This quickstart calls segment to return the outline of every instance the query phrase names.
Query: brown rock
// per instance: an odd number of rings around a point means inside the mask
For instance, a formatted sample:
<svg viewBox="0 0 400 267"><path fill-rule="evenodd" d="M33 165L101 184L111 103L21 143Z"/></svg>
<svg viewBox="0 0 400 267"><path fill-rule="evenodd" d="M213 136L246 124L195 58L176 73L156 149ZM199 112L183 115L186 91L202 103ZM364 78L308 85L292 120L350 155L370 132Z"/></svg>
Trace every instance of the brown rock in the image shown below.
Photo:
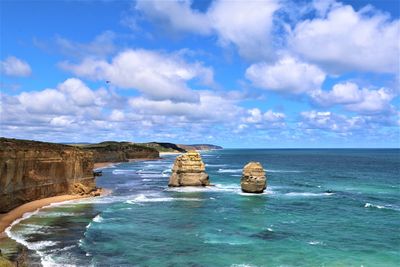
<svg viewBox="0 0 400 267"><path fill-rule="evenodd" d="M209 177L205 170L205 166L203 162L199 153L194 151L189 151L189 152L179 156L176 159L172 170L172 174L169 181L169 186L173 187L186 186L205 186L210 185L209 181Z"/></svg>
<svg viewBox="0 0 400 267"><path fill-rule="evenodd" d="M262 193L266 188L266 175L262 165L258 162L250 162L243 168L243 172L241 180L241 187L243 192L252 193Z"/></svg>
<svg viewBox="0 0 400 267"><path fill-rule="evenodd" d="M79 183L85 187L84 191L92 191L95 187L95 180L93 174L93 158L92 153L78 148L65 145L13 139L0 138L0 213L7 212L12 209L27 202L43 198L55 196L69 193L74 190L74 184Z"/></svg>

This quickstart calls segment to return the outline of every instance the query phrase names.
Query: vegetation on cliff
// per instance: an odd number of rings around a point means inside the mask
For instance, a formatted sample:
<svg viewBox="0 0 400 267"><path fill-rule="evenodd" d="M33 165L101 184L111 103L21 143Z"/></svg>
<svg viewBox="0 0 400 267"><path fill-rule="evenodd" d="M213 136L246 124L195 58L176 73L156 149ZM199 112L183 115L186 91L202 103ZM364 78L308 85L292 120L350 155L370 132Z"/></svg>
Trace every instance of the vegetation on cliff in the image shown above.
<svg viewBox="0 0 400 267"><path fill-rule="evenodd" d="M126 162L132 159L155 158L159 158L159 153L156 149L142 145L132 143L128 142L121 142L107 141L96 144L84 145L78 146L85 150L93 152L93 158L94 162Z"/></svg>
<svg viewBox="0 0 400 267"><path fill-rule="evenodd" d="M191 150L204 150L223 149L221 148L223 147L209 144L199 144L187 145L170 143L162 142L151 142L147 143L140 143L140 145L153 148L159 151L160 152L176 152L183 153L187 152Z"/></svg>

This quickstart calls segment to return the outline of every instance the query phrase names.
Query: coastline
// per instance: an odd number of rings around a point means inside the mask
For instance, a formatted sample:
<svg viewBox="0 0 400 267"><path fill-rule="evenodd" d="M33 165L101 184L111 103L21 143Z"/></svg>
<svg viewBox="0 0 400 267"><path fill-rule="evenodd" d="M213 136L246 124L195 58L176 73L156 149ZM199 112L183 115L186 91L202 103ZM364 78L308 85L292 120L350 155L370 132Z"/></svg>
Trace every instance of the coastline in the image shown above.
<svg viewBox="0 0 400 267"><path fill-rule="evenodd" d="M55 203L71 200L91 197L87 195L82 196L80 195L73 195L67 194L69 195L63 195L46 198L41 199L32 201L24 204L12 210L7 213L0 215L0 239L6 237L5 230L8 227L16 220L22 217L25 213L34 211L50 204Z"/></svg>
<svg viewBox="0 0 400 267"><path fill-rule="evenodd" d="M160 157L161 156L166 155L176 155L183 154L183 152L159 152Z"/></svg>
<svg viewBox="0 0 400 267"><path fill-rule="evenodd" d="M101 162L99 163L94 163L94 165L93 170L106 168L112 166L113 164L117 164L119 162Z"/></svg>

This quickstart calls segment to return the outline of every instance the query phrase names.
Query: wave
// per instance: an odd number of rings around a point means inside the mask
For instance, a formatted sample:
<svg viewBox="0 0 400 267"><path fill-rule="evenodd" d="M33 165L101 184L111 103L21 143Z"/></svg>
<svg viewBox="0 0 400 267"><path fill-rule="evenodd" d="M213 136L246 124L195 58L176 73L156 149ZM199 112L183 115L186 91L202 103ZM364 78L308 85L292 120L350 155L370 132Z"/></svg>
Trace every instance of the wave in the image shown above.
<svg viewBox="0 0 400 267"><path fill-rule="evenodd" d="M36 215L39 217L45 218L46 217L64 217L81 216L85 214L83 213L65 212L49 212L41 211Z"/></svg>
<svg viewBox="0 0 400 267"><path fill-rule="evenodd" d="M122 169L117 169L115 170L114 171L113 169L112 174L116 175L120 175L135 174L137 173L136 170Z"/></svg>
<svg viewBox="0 0 400 267"><path fill-rule="evenodd" d="M265 172L270 173L300 173L304 171L294 170L288 170L270 169L264 169ZM240 173L244 170L242 169L221 169L221 168L216 172L223 173Z"/></svg>
<svg viewBox="0 0 400 267"><path fill-rule="evenodd" d="M95 216L92 221L95 222L99 223L103 221L104 220L103 217L102 218L100 214L99 214Z"/></svg>
<svg viewBox="0 0 400 267"><path fill-rule="evenodd" d="M212 164L206 163L206 165L205 163L206 167L225 167L229 165L225 164Z"/></svg>
<svg viewBox="0 0 400 267"><path fill-rule="evenodd" d="M309 243L307 244L314 245L321 245L324 243L320 241L310 241L306 243Z"/></svg>
<svg viewBox="0 0 400 267"><path fill-rule="evenodd" d="M328 192L320 193L302 192L291 192L284 194L285 196L298 197L313 197L330 196L336 194L334 193L326 193Z"/></svg>
<svg viewBox="0 0 400 267"><path fill-rule="evenodd" d="M260 195L275 194L275 190L274 192L271 187L269 187L261 194L245 193L241 191L241 186L238 184L214 184L216 185L202 187L196 186L174 187L170 187L164 190L167 191L180 192L184 193L203 192L222 192L233 193L246 196L256 195Z"/></svg>
<svg viewBox="0 0 400 267"><path fill-rule="evenodd" d="M133 204L145 202L161 202L180 201L202 201L202 199L196 198L182 198L164 197L152 197L150 198L144 195L145 194L140 194L135 198L131 200L128 200L124 203Z"/></svg>
<svg viewBox="0 0 400 267"><path fill-rule="evenodd" d="M304 171L294 170L282 170L276 169L278 170L272 169L264 169L265 172L270 173L300 173Z"/></svg>
<svg viewBox="0 0 400 267"><path fill-rule="evenodd" d="M242 169L220 169L216 172L223 173L238 173L242 172Z"/></svg>
<svg viewBox="0 0 400 267"><path fill-rule="evenodd" d="M398 208L388 205L384 205L386 206L379 205L368 203L367 203L363 206L366 208L371 208L384 209L391 210L400 211L400 208Z"/></svg>

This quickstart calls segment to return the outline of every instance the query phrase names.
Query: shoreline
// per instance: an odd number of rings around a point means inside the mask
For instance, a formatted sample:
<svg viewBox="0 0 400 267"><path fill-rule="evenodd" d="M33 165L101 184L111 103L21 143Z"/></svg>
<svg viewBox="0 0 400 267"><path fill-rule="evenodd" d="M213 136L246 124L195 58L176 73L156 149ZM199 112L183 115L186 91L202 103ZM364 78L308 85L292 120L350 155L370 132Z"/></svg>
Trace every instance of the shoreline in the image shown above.
<svg viewBox="0 0 400 267"><path fill-rule="evenodd" d="M101 162L99 163L94 163L93 171L94 170L101 169L109 167L115 164L117 164L120 162Z"/></svg>
<svg viewBox="0 0 400 267"><path fill-rule="evenodd" d="M0 239L8 236L5 233L6 228L10 226L15 220L22 218L25 213L32 212L36 210L44 207L54 203L64 202L65 201L78 199L92 197L88 195L80 196L82 195L73 195L67 194L63 195L46 198L35 200L24 204L15 208L7 213L0 215Z"/></svg>
<svg viewBox="0 0 400 267"><path fill-rule="evenodd" d="M183 154L183 152L159 152L160 157L161 156L166 155L176 155Z"/></svg>

